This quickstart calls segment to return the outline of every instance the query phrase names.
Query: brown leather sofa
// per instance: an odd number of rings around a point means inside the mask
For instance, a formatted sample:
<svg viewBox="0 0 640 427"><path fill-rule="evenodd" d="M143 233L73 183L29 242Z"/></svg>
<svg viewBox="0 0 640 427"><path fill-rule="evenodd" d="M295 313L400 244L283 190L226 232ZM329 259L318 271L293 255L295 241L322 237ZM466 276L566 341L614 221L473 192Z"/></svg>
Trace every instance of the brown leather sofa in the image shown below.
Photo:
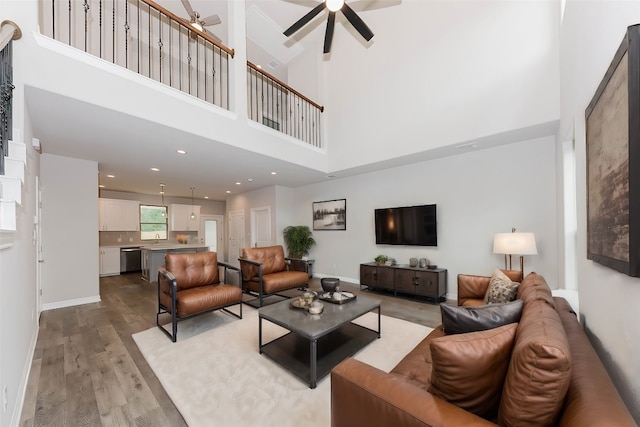
<svg viewBox="0 0 640 427"><path fill-rule="evenodd" d="M165 257L165 265L158 270L158 309L156 322L158 327L175 343L177 339L177 323L182 320L212 311L220 309L238 318L242 319L242 292L240 286L240 269L229 264L217 261L217 255L214 251L184 254L175 254L167 253ZM168 312L171 316L172 331L168 331L160 322L160 316ZM227 274L228 269L238 273L237 285L223 283L228 281ZM239 314L230 311L225 308L235 304L239 304ZM224 269L222 283L219 274L220 268Z"/></svg>
<svg viewBox="0 0 640 427"><path fill-rule="evenodd" d="M521 282L517 297L523 300L521 322L500 327L515 330L511 352L507 354L504 380L497 384L503 389L496 394L496 413L492 416L483 418L433 393L432 382L439 380L434 363L437 353L432 353L446 340L469 350L448 368L461 376L452 386L462 394L471 389L482 390L483 383L465 378L463 373L481 359L487 347L468 345L468 337L479 332L445 336L442 325L435 329L388 373L354 359L347 359L332 370L331 377L332 427L374 426L494 426L631 427L636 425L566 300L552 297L551 292L542 276L531 273ZM471 288L486 281L476 276L462 285ZM470 293L462 292L462 298L481 295L481 289L477 288ZM482 332L492 334L500 328ZM496 374L487 376L494 380Z"/></svg>
<svg viewBox="0 0 640 427"><path fill-rule="evenodd" d="M243 301L255 307L263 307L266 296L273 295L279 295L278 293L285 290L307 286L309 277L307 272L293 270L290 265L293 259L285 257L283 245L265 247L251 247L242 249L242 255L239 259L242 276L242 287L244 292L255 296L257 298Z"/></svg>

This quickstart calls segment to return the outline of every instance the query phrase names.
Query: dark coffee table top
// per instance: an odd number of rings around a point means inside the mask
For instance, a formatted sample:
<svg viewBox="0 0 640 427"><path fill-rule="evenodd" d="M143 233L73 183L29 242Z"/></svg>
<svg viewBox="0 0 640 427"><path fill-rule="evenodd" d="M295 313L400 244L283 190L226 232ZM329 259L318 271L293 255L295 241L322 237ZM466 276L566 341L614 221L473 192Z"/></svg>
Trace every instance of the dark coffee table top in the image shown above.
<svg viewBox="0 0 640 427"><path fill-rule="evenodd" d="M381 301L360 295L355 300L342 304L335 304L323 301L324 309L320 315L311 315L305 309L291 308L291 300L282 301L259 309L259 317L270 321L308 339L313 340L329 333L343 325L379 307Z"/></svg>

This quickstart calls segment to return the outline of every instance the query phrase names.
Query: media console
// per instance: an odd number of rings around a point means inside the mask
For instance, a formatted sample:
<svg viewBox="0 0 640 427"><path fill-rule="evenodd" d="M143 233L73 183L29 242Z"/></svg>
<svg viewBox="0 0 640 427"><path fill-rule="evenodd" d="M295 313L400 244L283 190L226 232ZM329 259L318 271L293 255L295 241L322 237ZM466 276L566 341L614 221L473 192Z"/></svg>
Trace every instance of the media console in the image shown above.
<svg viewBox="0 0 640 427"><path fill-rule="evenodd" d="M433 269L416 267L412 267L407 264L400 264L391 266L383 265L379 265L373 262L360 264L360 289L366 288L392 291L395 297L399 293L404 294L428 297L433 299L437 302L441 302L446 300L447 285L447 270L440 268Z"/></svg>

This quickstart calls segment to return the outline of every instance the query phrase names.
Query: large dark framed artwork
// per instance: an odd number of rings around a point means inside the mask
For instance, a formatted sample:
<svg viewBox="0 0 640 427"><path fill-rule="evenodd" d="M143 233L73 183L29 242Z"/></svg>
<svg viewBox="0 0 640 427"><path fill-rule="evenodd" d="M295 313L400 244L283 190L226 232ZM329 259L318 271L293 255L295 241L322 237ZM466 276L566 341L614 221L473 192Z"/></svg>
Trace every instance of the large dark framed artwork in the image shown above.
<svg viewBox="0 0 640 427"><path fill-rule="evenodd" d="M346 199L336 199L327 201L313 202L312 210L313 212L313 230L346 230Z"/></svg>
<svg viewBox="0 0 640 427"><path fill-rule="evenodd" d="M628 27L627 32L594 96L585 112L586 126L587 191L587 258L630 276L640 277L640 24Z"/></svg>

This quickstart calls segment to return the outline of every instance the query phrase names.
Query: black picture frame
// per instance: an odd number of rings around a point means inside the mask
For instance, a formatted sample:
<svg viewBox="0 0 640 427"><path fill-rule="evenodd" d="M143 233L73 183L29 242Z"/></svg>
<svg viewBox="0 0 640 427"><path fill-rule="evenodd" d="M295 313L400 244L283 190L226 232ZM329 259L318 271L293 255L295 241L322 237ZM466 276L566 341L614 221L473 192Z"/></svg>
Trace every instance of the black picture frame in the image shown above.
<svg viewBox="0 0 640 427"><path fill-rule="evenodd" d="M612 269L633 277L640 277L640 25L627 27L627 32L585 112L587 177L587 258Z"/></svg>
<svg viewBox="0 0 640 427"><path fill-rule="evenodd" d="M346 199L336 199L334 200L330 200L317 202L313 202L312 206L313 224L313 230L346 230Z"/></svg>

